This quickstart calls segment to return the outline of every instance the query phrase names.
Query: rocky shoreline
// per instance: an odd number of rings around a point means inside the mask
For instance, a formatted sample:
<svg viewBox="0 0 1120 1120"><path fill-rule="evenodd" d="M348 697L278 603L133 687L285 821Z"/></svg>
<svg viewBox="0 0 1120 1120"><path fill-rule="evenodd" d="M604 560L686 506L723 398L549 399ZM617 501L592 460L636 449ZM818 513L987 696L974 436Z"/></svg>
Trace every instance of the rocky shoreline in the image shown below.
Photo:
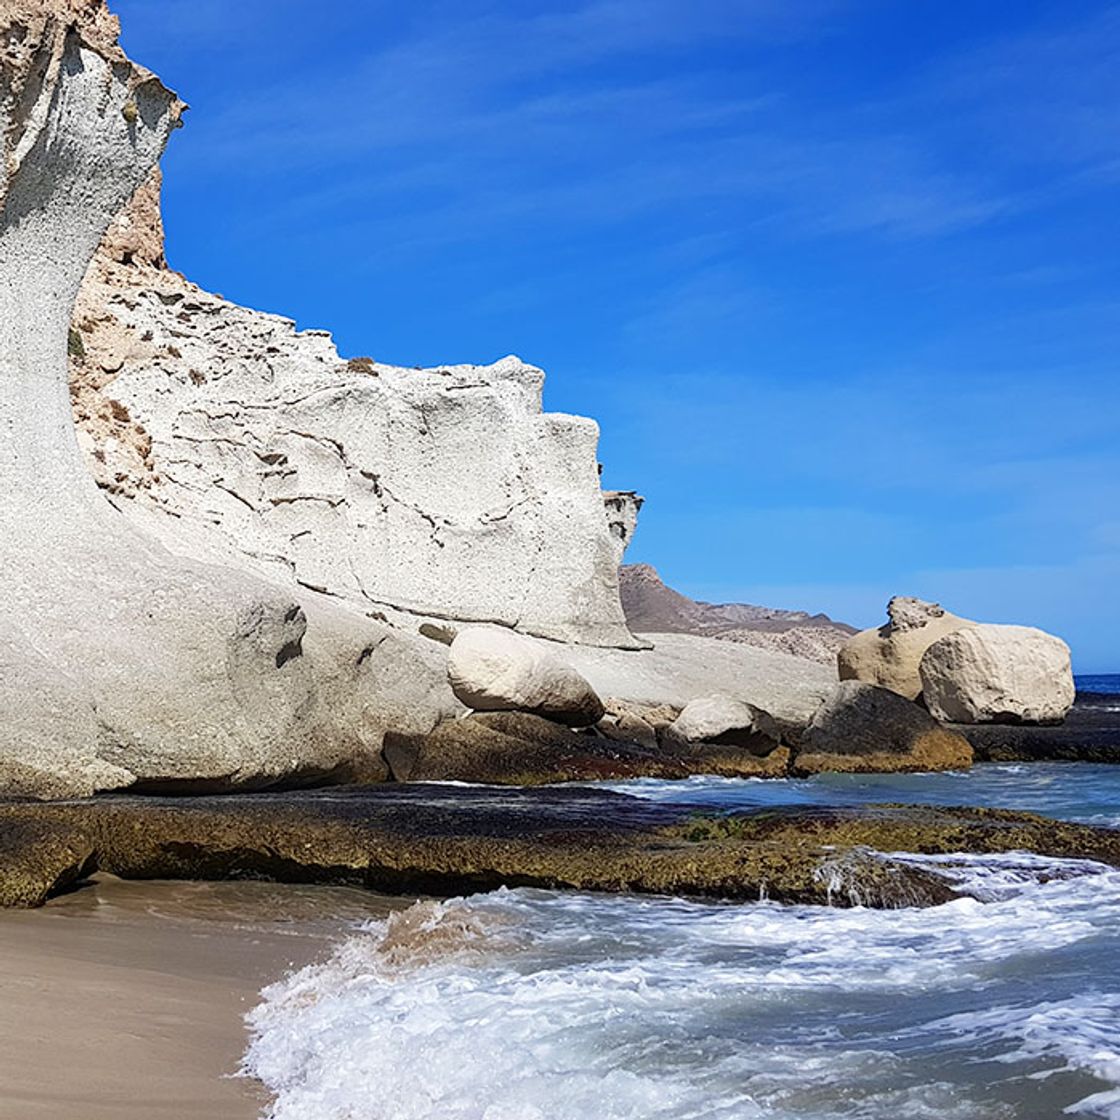
<svg viewBox="0 0 1120 1120"><path fill-rule="evenodd" d="M338 354L328 335L211 296L168 268L163 249L158 160L185 107L154 75L126 59L104 0L13 0L0 14L6 45L0 58L0 372L14 388L3 399L0 607L9 623L0 650L0 796L58 801L57 807L4 806L7 899L33 903L95 866L129 872L235 870L242 849L251 871L364 877L388 887L552 882L592 888L817 899L811 861L785 868L766 844L637 830L625 800L594 802L603 819L575 830L559 806L577 795L522 791L479 809L485 794L437 797L405 783L450 780L527 787L598 778L770 777L966 769L975 758L1116 758L1118 735L1104 704L1075 704L1069 647L1039 629L974 622L916 598L892 598L886 625L859 633L826 617L739 604L699 604L665 588L651 567L619 569L643 500L634 492L601 489L595 422L542 410L543 372L516 359L416 370ZM212 803L196 795L332 785L344 792ZM199 819L239 839L224 850L190 832ZM251 839L282 816L272 864ZM150 828L167 842L159 852L119 838ZM113 790L154 800L74 801ZM453 830L466 802L477 808L462 836ZM791 818L787 840L820 827ZM304 829L319 862L292 847ZM510 809L510 803L539 808L542 821Z"/></svg>
<svg viewBox="0 0 1120 1120"><path fill-rule="evenodd" d="M752 813L703 815L589 788L511 789L418 785L178 799L107 796L87 801L50 803L0 802L0 906L35 907L100 870L127 879L250 879L357 886L387 894L455 895L518 886L878 907L935 905L959 896L960 889L930 871L880 853L1027 852L1120 865L1120 831L1050 820L1033 814L986 809L874 806L865 809L777 808Z"/></svg>

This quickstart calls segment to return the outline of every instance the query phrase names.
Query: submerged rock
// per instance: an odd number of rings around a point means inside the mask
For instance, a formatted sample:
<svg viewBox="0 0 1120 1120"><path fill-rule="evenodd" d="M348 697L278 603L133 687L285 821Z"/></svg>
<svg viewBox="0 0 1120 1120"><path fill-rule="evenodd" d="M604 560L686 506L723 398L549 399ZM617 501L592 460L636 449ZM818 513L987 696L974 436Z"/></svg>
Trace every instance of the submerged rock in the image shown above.
<svg viewBox="0 0 1120 1120"><path fill-rule="evenodd" d="M837 661L840 679L859 681L889 689L911 700L917 699L922 691L919 667L925 651L937 640L954 631L977 624L947 612L940 605L913 598L897 596L890 600L887 609L889 620L883 627L863 631L848 640L839 650Z"/></svg>
<svg viewBox="0 0 1120 1120"><path fill-rule="evenodd" d="M985 624L951 633L929 646L921 660L920 671L924 699L931 713L940 720L959 723L1061 723L1074 703L1075 689L1069 648L1063 640L1031 627Z"/></svg>
<svg viewBox="0 0 1120 1120"><path fill-rule="evenodd" d="M801 738L791 767L796 775L808 775L828 771L851 772L894 772L931 771L966 768L972 764L972 748L964 737L943 727L925 710L891 690L847 680L838 685L832 696L821 705Z"/></svg>
<svg viewBox="0 0 1120 1120"><path fill-rule="evenodd" d="M267 879L284 882L350 884L388 893L454 895L514 886L651 893L844 905L931 905L957 897L960 889L932 870L880 852L942 853L1027 851L1050 856L1082 857L1120 866L1120 832L996 810L887 806L856 810L779 809L727 816L687 816L684 811L598 790L385 786L311 793L168 799L124 797L46 804L0 802L0 906L33 906L95 869L132 879Z"/></svg>

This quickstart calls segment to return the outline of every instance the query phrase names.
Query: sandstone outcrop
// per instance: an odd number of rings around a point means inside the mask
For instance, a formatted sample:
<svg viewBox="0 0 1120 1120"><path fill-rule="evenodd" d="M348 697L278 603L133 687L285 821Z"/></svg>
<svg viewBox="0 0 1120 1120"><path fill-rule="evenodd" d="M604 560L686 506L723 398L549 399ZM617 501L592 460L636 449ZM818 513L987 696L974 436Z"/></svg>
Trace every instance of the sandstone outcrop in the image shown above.
<svg viewBox="0 0 1120 1120"><path fill-rule="evenodd" d="M912 772L968 768L972 763L972 748L964 737L941 726L927 711L892 690L848 680L838 685L832 695L822 704L801 736L792 764L794 774L807 775L824 772Z"/></svg>
<svg viewBox="0 0 1120 1120"><path fill-rule="evenodd" d="M479 711L527 711L577 728L597 723L605 711L602 701L588 682L545 643L530 639L511 631L488 627L469 627L459 632L451 643L448 664L448 677L456 698L467 707Z"/></svg>
<svg viewBox="0 0 1120 1120"><path fill-rule="evenodd" d="M615 545L617 563L620 564L636 530L640 511L644 503L644 498L632 491L603 491L603 498L607 519L609 533Z"/></svg>
<svg viewBox="0 0 1120 1120"><path fill-rule="evenodd" d="M889 689L911 700L917 699L922 691L919 667L925 651L935 642L949 633L977 624L945 611L940 605L913 598L897 596L890 601L887 608L889 620L885 626L859 632L840 648L837 658L840 679L860 681Z"/></svg>
<svg viewBox="0 0 1120 1120"><path fill-rule="evenodd" d="M1034 627L984 624L950 633L929 647L921 660L920 671L923 697L931 713L942 721L962 723L1060 723L1074 704L1075 690L1069 647L1063 641Z"/></svg>
<svg viewBox="0 0 1120 1120"><path fill-rule="evenodd" d="M71 313L84 273L111 220L151 174L183 106L153 75L127 61L116 44L117 22L95 0L6 0L0 8L0 450L0 611L4 615L3 674L4 721L0 722L0 789L42 796L78 794L144 781L226 787L315 778L376 759L385 727L405 721L420 731L454 708L439 658L421 638L410 641L360 615L237 571L174 555L112 508L94 484L78 447L67 381L67 355L83 345L70 334ZM197 551L189 533L177 547ZM148 345L140 335L123 348ZM117 401L120 423L130 415ZM122 254L145 252L139 242Z"/></svg>

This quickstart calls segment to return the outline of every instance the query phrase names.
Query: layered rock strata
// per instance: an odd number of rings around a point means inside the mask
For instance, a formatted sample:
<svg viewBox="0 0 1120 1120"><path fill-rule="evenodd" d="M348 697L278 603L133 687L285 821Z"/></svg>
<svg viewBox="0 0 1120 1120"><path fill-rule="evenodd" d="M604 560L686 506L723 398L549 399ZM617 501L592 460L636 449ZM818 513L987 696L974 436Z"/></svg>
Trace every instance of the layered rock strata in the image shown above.
<svg viewBox="0 0 1120 1120"><path fill-rule="evenodd" d="M491 364L405 368L367 358L341 359L326 331L298 331L291 320L246 309L202 290L164 267L157 180L149 179L112 227L84 282L71 331L71 385L82 445L97 480L127 515L163 514L143 521L148 530L177 537L190 532L214 535L242 562L365 610L398 610L422 617L497 623L551 639L635 648L619 602L617 568L641 503L635 495L603 495L599 485L596 424L590 419L542 411L543 372L512 356Z"/></svg>
<svg viewBox="0 0 1120 1120"><path fill-rule="evenodd" d="M117 22L95 0L6 0L0 8L0 487L0 607L7 627L0 649L0 789L53 797L149 781L251 785L308 778L376 762L385 726L429 727L454 706L438 658L363 617L242 573L175 556L119 514L96 487L78 447L67 381L71 314L83 275L109 224L152 172L183 105L151 74L127 60L116 44Z"/></svg>

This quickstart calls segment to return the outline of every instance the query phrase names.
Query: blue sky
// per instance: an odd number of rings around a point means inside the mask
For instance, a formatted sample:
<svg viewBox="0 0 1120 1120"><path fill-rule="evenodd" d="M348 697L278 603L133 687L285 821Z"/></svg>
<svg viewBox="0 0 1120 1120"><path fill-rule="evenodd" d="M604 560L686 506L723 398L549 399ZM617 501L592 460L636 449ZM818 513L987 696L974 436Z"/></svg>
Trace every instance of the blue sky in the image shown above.
<svg viewBox="0 0 1120 1120"><path fill-rule="evenodd" d="M116 0L130 54L155 69L193 105L164 162L170 263L224 296L333 331L342 352L408 365L493 360L512 352L548 370L546 405L600 420L605 483L641 491L648 501L629 559L654 563L670 583L697 597L823 610L859 625L878 624L891 593L921 594L973 618L1038 624L1068 638L1080 671L1120 670L1120 3L932 0L602 0L565 3L401 0Z"/></svg>

